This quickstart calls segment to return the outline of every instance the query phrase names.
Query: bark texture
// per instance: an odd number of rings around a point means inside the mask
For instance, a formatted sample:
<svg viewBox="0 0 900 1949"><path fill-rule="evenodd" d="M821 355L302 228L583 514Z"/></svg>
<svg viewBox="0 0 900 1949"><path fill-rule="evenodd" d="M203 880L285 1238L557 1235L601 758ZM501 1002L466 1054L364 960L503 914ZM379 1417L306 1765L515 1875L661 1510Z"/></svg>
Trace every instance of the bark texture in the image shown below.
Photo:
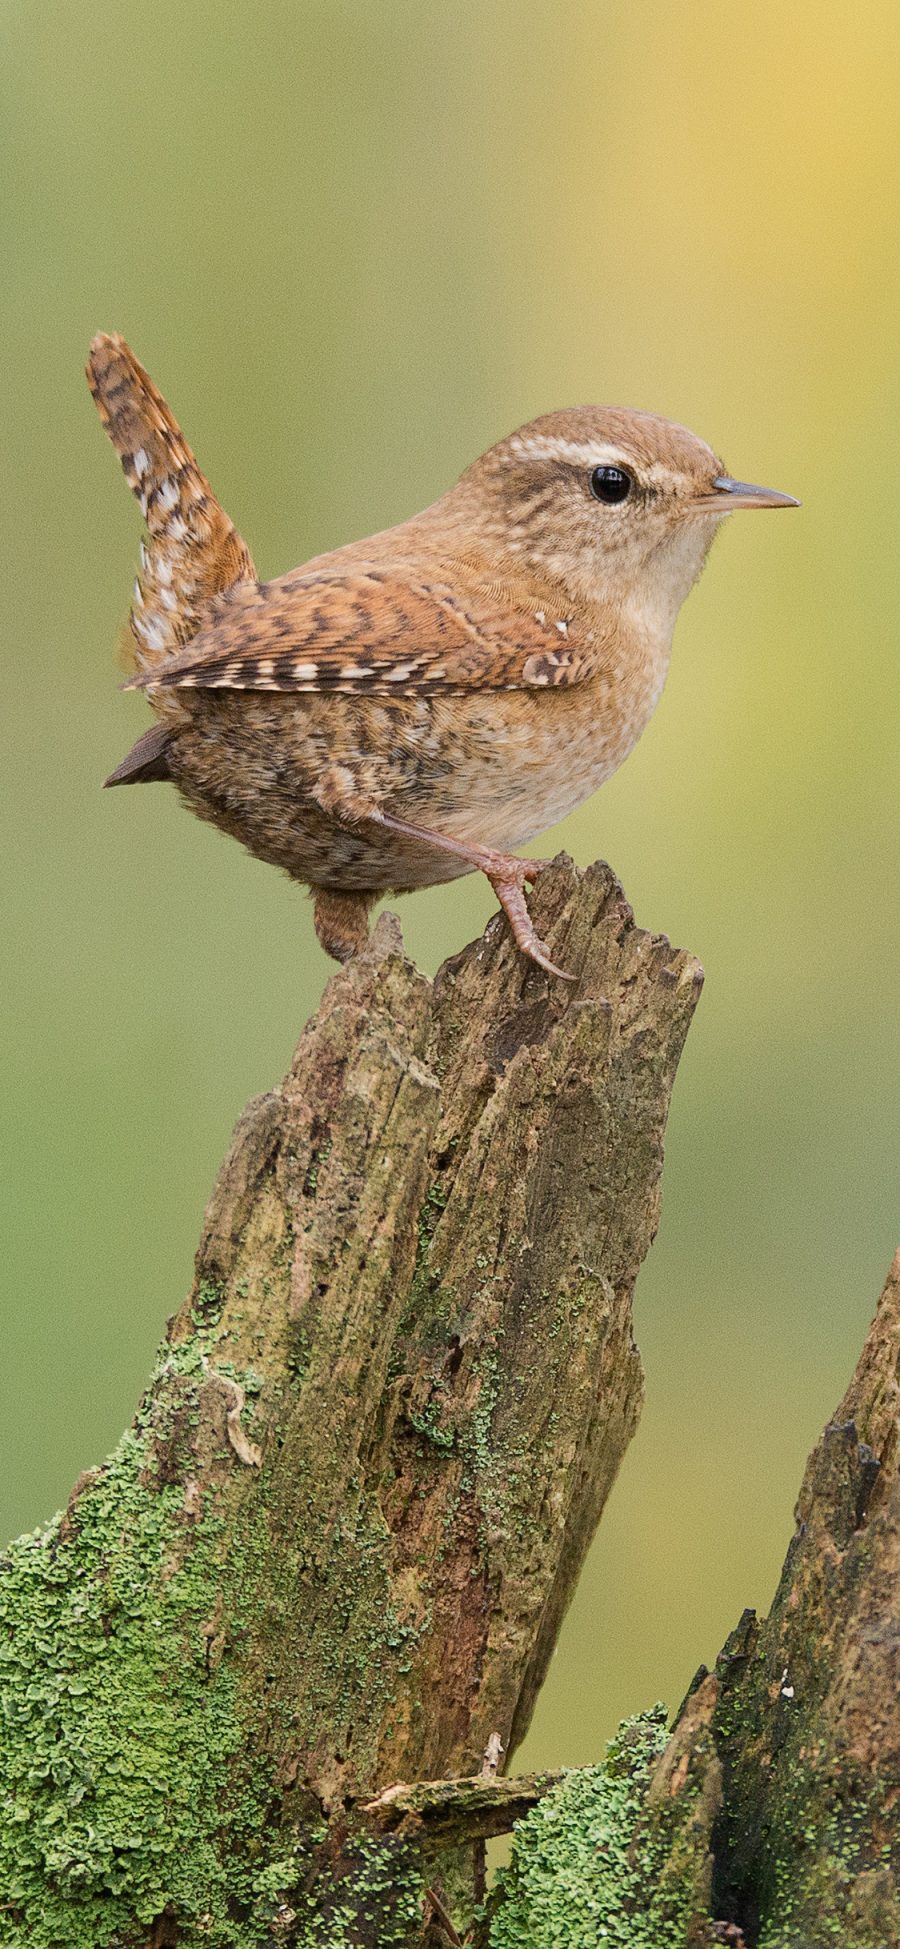
<svg viewBox="0 0 900 1949"><path fill-rule="evenodd" d="M897 1255L850 1387L810 1458L797 1504L795 1532L772 1609L764 1622L747 1613L719 1659L712 1727L722 1766L722 1809L713 1831L716 1912L737 1922L761 1949L814 1949L840 1941L859 1949L887 1949L900 1943L900 1349L900 1259Z"/></svg>
<svg viewBox="0 0 900 1949"><path fill-rule="evenodd" d="M605 1766L568 1776L516 1828L513 1866L479 1939L494 1949L585 1949L605 1939L639 1949L835 1949L897 1949L900 1944L900 1257L898 1252L849 1390L810 1457L797 1505L795 1530L772 1609L764 1621L748 1610L729 1639L712 1674L701 1669L668 1742L655 1715L622 1730Z"/></svg>
<svg viewBox="0 0 900 1949"><path fill-rule="evenodd" d="M513 1749L524 1732L580 1567L639 1412L643 1379L630 1328L633 1285L657 1223L663 1135L674 1074L703 977L694 960L640 930L607 867L579 875L563 860L541 879L534 901L538 927L575 982L551 981L518 957L499 918L430 985L404 957L396 921L383 916L367 951L333 977L281 1088L251 1104L239 1124L206 1215L192 1292L171 1325L156 1375L116 1456L77 1484L62 1522L12 1548L0 1576L0 1687L6 1730L0 1846L5 1943L107 1949L113 1945L402 1944L422 1938L422 1849L412 1828L359 1810L391 1784L479 1774L485 1750ZM448 1867L429 1927L446 1934L440 1904L472 1897L471 1846ZM457 1840L473 1832L472 1815L444 1831Z"/></svg>

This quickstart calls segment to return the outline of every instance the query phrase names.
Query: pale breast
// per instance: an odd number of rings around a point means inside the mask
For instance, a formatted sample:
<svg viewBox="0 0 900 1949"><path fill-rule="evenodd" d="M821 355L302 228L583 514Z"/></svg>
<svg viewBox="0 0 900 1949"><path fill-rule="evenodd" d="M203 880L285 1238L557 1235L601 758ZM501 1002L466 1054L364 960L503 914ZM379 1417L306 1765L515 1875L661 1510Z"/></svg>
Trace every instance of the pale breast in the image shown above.
<svg viewBox="0 0 900 1949"><path fill-rule="evenodd" d="M632 658L627 670L606 670L586 684L537 693L498 692L469 699L431 700L436 741L447 769L439 776L422 775L408 794L406 810L395 804L396 814L449 833L504 849L519 847L581 805L625 761L647 724L663 690L669 652Z"/></svg>

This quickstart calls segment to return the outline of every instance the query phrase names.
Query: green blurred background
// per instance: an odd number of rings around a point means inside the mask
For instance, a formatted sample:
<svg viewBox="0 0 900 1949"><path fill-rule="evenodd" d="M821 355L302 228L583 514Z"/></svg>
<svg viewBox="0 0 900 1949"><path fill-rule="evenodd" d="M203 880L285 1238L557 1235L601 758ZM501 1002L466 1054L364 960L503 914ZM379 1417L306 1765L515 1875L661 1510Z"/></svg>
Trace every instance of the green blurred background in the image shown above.
<svg viewBox="0 0 900 1949"><path fill-rule="evenodd" d="M4 145L4 887L4 1352L0 1376L0 1532L43 1520L128 1421L166 1317L186 1290L204 1201L242 1102L279 1077L328 972L301 892L186 815L163 788L104 795L98 785L148 719L140 698L118 694L115 646L136 558L140 521L93 411L80 371L94 329L122 329L168 396L265 575L401 517L436 496L486 444L537 412L590 398L649 407L682 420L711 441L733 472L801 495L802 513L731 521L680 621L667 696L635 756L605 791L543 844L613 861L643 923L698 953L708 972L671 1116L662 1229L638 1290L637 1328L648 1374L647 1408L566 1626L524 1757L540 1765L594 1758L618 1716L661 1695L675 1705L699 1659L711 1659L744 1604L769 1603L806 1451L845 1385L900 1228L898 1169L897 631L900 13L894 0L665 4L663 0L488 0L462 7L393 0L122 3L101 15L64 0L6 2L0 28ZM402 903L407 945L429 970L483 925L493 901L474 879Z"/></svg>

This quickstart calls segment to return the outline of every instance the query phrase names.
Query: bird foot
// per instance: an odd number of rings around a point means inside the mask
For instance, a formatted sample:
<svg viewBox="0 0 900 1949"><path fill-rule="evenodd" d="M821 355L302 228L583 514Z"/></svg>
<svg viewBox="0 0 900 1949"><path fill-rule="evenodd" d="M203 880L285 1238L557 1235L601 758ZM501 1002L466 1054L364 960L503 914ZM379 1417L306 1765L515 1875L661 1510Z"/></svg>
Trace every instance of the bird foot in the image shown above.
<svg viewBox="0 0 900 1949"><path fill-rule="evenodd" d="M527 957L547 972L564 980L574 980L572 976L552 962L546 945L537 934L532 924L524 895L524 886L536 880L549 864L546 860L524 859L470 842L457 840L411 824L379 811L370 815L374 821L394 832L429 844L439 850L447 852L465 861L471 869L483 872L492 887L508 919L518 948Z"/></svg>
<svg viewBox="0 0 900 1949"><path fill-rule="evenodd" d="M506 915L517 946L522 954L548 973L569 982L575 978L550 960L548 947L537 934L529 913L524 892L525 885L534 881L549 862L543 861L521 860L513 856L496 855L497 867L492 870L486 866L482 868Z"/></svg>

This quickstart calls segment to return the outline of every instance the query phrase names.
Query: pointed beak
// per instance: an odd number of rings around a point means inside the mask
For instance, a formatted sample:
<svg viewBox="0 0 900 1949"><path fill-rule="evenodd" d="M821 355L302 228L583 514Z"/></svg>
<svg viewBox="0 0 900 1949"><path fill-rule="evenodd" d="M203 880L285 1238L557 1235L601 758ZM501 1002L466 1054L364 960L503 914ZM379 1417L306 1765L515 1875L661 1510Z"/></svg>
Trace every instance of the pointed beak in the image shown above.
<svg viewBox="0 0 900 1949"><path fill-rule="evenodd" d="M797 499L779 491L754 485L723 475L715 479L712 484L713 492L698 497L694 503L695 507L725 515L739 508L764 508L797 507L801 505Z"/></svg>

